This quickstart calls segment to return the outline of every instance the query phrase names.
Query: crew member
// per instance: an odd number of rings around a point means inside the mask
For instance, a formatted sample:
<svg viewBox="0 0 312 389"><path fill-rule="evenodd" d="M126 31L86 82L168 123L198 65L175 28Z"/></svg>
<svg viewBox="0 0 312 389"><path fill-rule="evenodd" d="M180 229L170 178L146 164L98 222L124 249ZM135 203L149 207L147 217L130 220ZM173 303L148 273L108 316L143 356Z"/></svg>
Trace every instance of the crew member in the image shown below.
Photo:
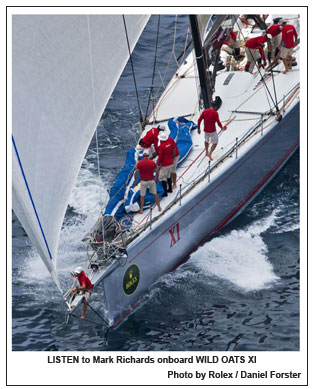
<svg viewBox="0 0 312 389"><path fill-rule="evenodd" d="M172 190L176 189L176 182L177 176L176 172L177 166L180 156L179 150L175 141L170 136L168 139L168 143L169 141L172 145L173 147L172 153L173 151L173 162L171 176L172 186Z"/></svg>
<svg viewBox="0 0 312 389"><path fill-rule="evenodd" d="M256 62L257 61L260 68L262 65L262 59L264 68L266 65L266 60L263 48L266 42L273 38L270 34L266 34L266 35L253 38L250 39L246 41L245 47L247 58L247 62L245 66L245 71L249 71L250 66L252 62Z"/></svg>
<svg viewBox="0 0 312 389"><path fill-rule="evenodd" d="M82 269L81 267L77 267L73 272L73 276L77 278L79 282L80 286L73 288L71 295L77 294L79 292L83 292L83 309L82 314L80 318L85 320L85 315L87 308L88 302L91 296L91 291L93 287L93 286L90 280Z"/></svg>
<svg viewBox="0 0 312 389"><path fill-rule="evenodd" d="M162 184L164 191L163 197L167 197L167 193L172 193L172 180L171 175L173 171L173 159L177 156L175 147L176 147L174 140L172 139L169 140L169 132L163 132L159 134L158 139L160 140L160 144L158 149L159 155L158 160L158 164L160 167L159 178Z"/></svg>
<svg viewBox="0 0 312 389"><path fill-rule="evenodd" d="M298 35L294 26L290 24L289 24L284 20L283 19L281 24L283 28L282 29L281 34L282 32L281 41L281 57L283 61L285 67L285 71L282 73L285 74L292 69L292 63L293 59L292 56L294 49L298 42Z"/></svg>
<svg viewBox="0 0 312 389"><path fill-rule="evenodd" d="M217 123L221 130L226 130L226 126L223 127L219 119L219 114L218 114L215 102L211 102L211 108L205 109L200 116L197 123L198 131L197 129L199 135L201 133L200 126L202 120L204 120L205 144L206 156L208 156L210 160L213 160L212 154L216 147L218 142L218 136L215 124ZM209 153L209 142L213 143L212 144L211 148Z"/></svg>
<svg viewBox="0 0 312 389"><path fill-rule="evenodd" d="M268 41L268 59L270 66L272 66L277 63L277 62L279 58L280 45L281 41L281 32L282 28L281 21L279 21L279 23L276 19L273 24L266 30L266 34L270 34L272 37L272 39ZM271 62L272 56L273 53L273 62Z"/></svg>
<svg viewBox="0 0 312 389"><path fill-rule="evenodd" d="M238 38L236 33L232 30L231 30L227 38L226 38L224 43L230 47L231 49L232 47L232 54L237 61L240 57L240 41Z"/></svg>
<svg viewBox="0 0 312 389"><path fill-rule="evenodd" d="M140 171L140 180L141 184L140 191L140 209L139 214L143 214L144 200L147 188L149 189L150 193L154 195L155 201L158 207L159 212L163 211L161 210L159 198L157 194L156 184L158 184L159 175L159 171L158 167L154 161L149 158L149 151L144 149L143 154L143 159L136 164L136 170L134 175L135 181L135 185L137 185L138 175ZM156 183L154 176L154 171L156 171Z"/></svg>
<svg viewBox="0 0 312 389"><path fill-rule="evenodd" d="M161 131L165 131L166 129L164 125L160 125L156 128L157 127L154 127L147 132L143 138L139 141L139 145L143 148L145 149L149 149L153 144L156 154L158 154L158 136ZM152 155L152 152L149 154Z"/></svg>

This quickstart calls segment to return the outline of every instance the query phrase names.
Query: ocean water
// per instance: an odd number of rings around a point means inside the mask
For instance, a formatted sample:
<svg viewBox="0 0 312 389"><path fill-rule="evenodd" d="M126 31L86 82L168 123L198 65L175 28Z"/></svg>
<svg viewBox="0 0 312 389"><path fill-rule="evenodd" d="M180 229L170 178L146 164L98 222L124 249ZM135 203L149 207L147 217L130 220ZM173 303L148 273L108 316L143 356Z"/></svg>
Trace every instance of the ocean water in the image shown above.
<svg viewBox="0 0 312 389"><path fill-rule="evenodd" d="M166 350L187 351L205 350L216 351L299 351L299 297L300 293L299 234L300 229L299 210L299 151L297 151L278 175L241 215L194 252L187 262L171 273L163 276L158 287L153 290L146 303L116 330L107 330L102 324L100 317L89 309L86 322L73 317L65 323L65 307L48 273L13 212L12 261L12 348L16 351L79 350L90 351L149 351ZM64 287L71 281L70 272L75 264L83 257L85 248L81 241L82 237L91 228L108 196L107 191L113 183L116 174L122 166L128 148L134 146L138 137L138 107L129 63L120 80L98 127L101 181L98 176L95 149L95 140L92 141L75 185L60 239L58 262L58 272ZM164 74L170 56L171 60L164 82L168 81L176 69L176 60L185 47L188 18L180 14L176 21L175 16L161 16L155 85L162 83L159 73ZM133 59L142 110L145 114L154 63L155 42L158 17L153 15L133 54ZM101 289L93 293L91 306L102 315ZM176 27L176 43L172 38Z"/></svg>

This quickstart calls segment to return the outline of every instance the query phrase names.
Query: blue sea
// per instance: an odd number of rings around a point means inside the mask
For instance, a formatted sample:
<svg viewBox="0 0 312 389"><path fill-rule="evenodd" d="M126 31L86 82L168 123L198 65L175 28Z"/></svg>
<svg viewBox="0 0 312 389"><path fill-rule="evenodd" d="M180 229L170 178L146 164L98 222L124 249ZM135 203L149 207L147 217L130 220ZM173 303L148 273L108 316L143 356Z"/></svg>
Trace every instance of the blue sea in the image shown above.
<svg viewBox="0 0 312 389"><path fill-rule="evenodd" d="M197 249L184 264L171 273L163 276L157 288L153 290L146 303L116 330L107 330L102 324L101 318L89 309L85 322L72 317L65 323L65 306L39 256L13 213L12 253L12 347L14 351L158 351L299 351L300 332L299 327L300 265L299 254L299 151L297 151L276 177L239 217ZM109 198L107 193L124 161L127 149L134 146L139 136L139 114L131 67L129 62L98 125L101 182L98 177L95 138L91 143L74 188L62 230L58 256L58 272L64 287L70 283L70 272L85 254L85 248L81 240L97 219L101 205ZM184 50L188 25L188 16L163 16L160 20L160 28L154 92L171 78L177 67L177 59ZM146 27L133 54L133 60L141 107L145 114L152 78L158 17L154 14ZM103 309L101 302L102 292L99 288L92 296L91 306L102 315ZM171 61L166 76L163 75L170 57ZM176 27L176 42L172 41Z"/></svg>

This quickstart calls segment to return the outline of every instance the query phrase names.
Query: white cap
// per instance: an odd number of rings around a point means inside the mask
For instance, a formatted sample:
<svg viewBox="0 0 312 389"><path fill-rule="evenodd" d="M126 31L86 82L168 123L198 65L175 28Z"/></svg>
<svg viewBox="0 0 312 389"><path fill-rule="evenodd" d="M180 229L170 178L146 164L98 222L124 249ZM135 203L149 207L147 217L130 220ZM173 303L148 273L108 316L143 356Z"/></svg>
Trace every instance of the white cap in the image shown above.
<svg viewBox="0 0 312 389"><path fill-rule="evenodd" d="M284 19L280 19L279 22L279 24L283 25L281 24L287 24L287 21Z"/></svg>
<svg viewBox="0 0 312 389"><path fill-rule="evenodd" d="M163 132L158 135L158 139L161 141L166 141L169 137L169 133L165 132Z"/></svg>
<svg viewBox="0 0 312 389"><path fill-rule="evenodd" d="M165 131L166 129L165 125L161 125L163 124L160 125L157 127L159 131Z"/></svg>
<svg viewBox="0 0 312 389"><path fill-rule="evenodd" d="M272 35L270 34L266 34L267 39L272 39Z"/></svg>
<svg viewBox="0 0 312 389"><path fill-rule="evenodd" d="M73 274L80 274L82 272L82 268L83 267L79 266L74 270Z"/></svg>
<svg viewBox="0 0 312 389"><path fill-rule="evenodd" d="M149 155L149 150L148 149L144 149L143 154L144 155Z"/></svg>

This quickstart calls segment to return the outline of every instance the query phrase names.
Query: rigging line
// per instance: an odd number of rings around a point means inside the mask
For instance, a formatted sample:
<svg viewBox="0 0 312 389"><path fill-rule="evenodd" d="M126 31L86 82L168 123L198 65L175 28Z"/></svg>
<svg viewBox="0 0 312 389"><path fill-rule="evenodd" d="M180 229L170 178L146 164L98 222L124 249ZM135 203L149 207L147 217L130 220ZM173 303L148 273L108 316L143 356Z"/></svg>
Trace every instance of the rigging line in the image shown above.
<svg viewBox="0 0 312 389"><path fill-rule="evenodd" d="M105 325L109 326L109 324L97 311L93 308L92 307L87 301L87 303L88 307L95 313L100 317L105 324Z"/></svg>
<svg viewBox="0 0 312 389"><path fill-rule="evenodd" d="M134 68L131 51L129 41L127 28L125 19L125 15L123 15L122 14L125 31L127 43L129 55L132 71L133 78L134 82L137 100L140 118L140 123L143 123L143 116L139 99L139 96L136 81L135 75Z"/></svg>
<svg viewBox="0 0 312 389"><path fill-rule="evenodd" d="M91 38L90 24L89 15L87 15L88 36L89 40L89 56L90 60L91 82L92 90L93 112L93 117L94 121L96 124L95 133L96 143L97 165L99 184L100 209L102 209L103 205L102 186L100 171L99 149L98 134L96 119L95 98L94 78L93 67L92 55ZM102 225L103 237L105 233L104 229L103 222L103 221L102 220Z"/></svg>
<svg viewBox="0 0 312 389"><path fill-rule="evenodd" d="M178 62L181 58L180 66L181 65L184 59L184 57L186 53L187 49L188 49L192 42L192 39L187 43L188 38L189 34L189 28L186 34L185 44L183 52L178 56L177 60Z"/></svg>
<svg viewBox="0 0 312 389"><path fill-rule="evenodd" d="M94 78L93 65L92 56L91 37L90 26L89 15L87 15L88 36L89 40L89 52L90 64L91 80L92 92L93 112L93 116L94 122L96 119L95 98ZM103 206L102 189L101 181L100 168L99 154L98 135L97 124L96 127L95 132L96 144L97 166L99 182L100 190L100 208L104 207Z"/></svg>
<svg viewBox="0 0 312 389"><path fill-rule="evenodd" d="M151 116L157 114L159 108L162 103L162 102L168 94L176 85L180 80L184 78L191 69L194 68L194 61L183 74L177 78L177 74L173 75L168 85L171 84L171 85L167 87L167 89L163 91L162 95L160 96L155 108L155 112L152 113L148 119L150 120ZM160 86L157 91L157 95L160 88ZM175 77L175 81L174 79Z"/></svg>
<svg viewBox="0 0 312 389"><path fill-rule="evenodd" d="M87 322L92 323L98 325L102 325L102 323L98 323L98 322L86 319L83 319L84 322ZM78 319L80 319L78 316L73 313L69 313L69 315L74 317Z"/></svg>
<svg viewBox="0 0 312 389"><path fill-rule="evenodd" d="M172 59L172 57L174 53L175 48L176 34L176 29L177 19L178 15L177 14L175 18L174 31L173 44L170 55L165 71L163 76L163 80L165 80L168 70L170 64ZM158 99L159 94L161 87L161 85L160 85L157 90L155 95L155 99Z"/></svg>
<svg viewBox="0 0 312 389"><path fill-rule="evenodd" d="M276 93L275 78L273 74L273 69L271 66L271 75L272 79L273 87L275 98L275 106L278 106L277 94Z"/></svg>
<svg viewBox="0 0 312 389"><path fill-rule="evenodd" d="M178 58L177 60L175 49L174 50L174 55L176 62L176 64L179 68ZM175 33L175 39L174 37L176 43L176 39L177 25L177 21L176 19L175 26L175 30L174 35Z"/></svg>
<svg viewBox="0 0 312 389"><path fill-rule="evenodd" d="M14 138L12 133L12 140L14 148L18 161L21 171L27 190L35 215L39 225L39 227L43 237L48 253L51 260L53 259L49 248L45 234L43 230L37 210L28 184L24 170L21 161L17 148Z"/></svg>
<svg viewBox="0 0 312 389"><path fill-rule="evenodd" d="M276 105L273 98L268 88L264 78L263 77L260 71L260 69L257 62L254 57L251 51L250 52L250 53L254 61L262 81L266 90L267 90L268 94L270 97L277 111L279 110L277 103ZM244 40L245 40L245 38L241 28L239 24L237 22L237 25Z"/></svg>
<svg viewBox="0 0 312 389"><path fill-rule="evenodd" d="M265 95L267 99L268 106L270 107L270 111L272 111L272 110L268 94L266 89L264 89ZM274 102L273 100L273 104L274 106Z"/></svg>
<svg viewBox="0 0 312 389"><path fill-rule="evenodd" d="M146 109L145 118L144 118L146 122L146 120L147 116L151 98L153 91L154 86L154 82L156 66L157 56L158 44L160 25L160 15L158 15L158 23L156 39L155 50L154 64L153 68L152 81L151 87L149 91L149 96L147 105ZM153 101L153 111L154 109L154 99Z"/></svg>

